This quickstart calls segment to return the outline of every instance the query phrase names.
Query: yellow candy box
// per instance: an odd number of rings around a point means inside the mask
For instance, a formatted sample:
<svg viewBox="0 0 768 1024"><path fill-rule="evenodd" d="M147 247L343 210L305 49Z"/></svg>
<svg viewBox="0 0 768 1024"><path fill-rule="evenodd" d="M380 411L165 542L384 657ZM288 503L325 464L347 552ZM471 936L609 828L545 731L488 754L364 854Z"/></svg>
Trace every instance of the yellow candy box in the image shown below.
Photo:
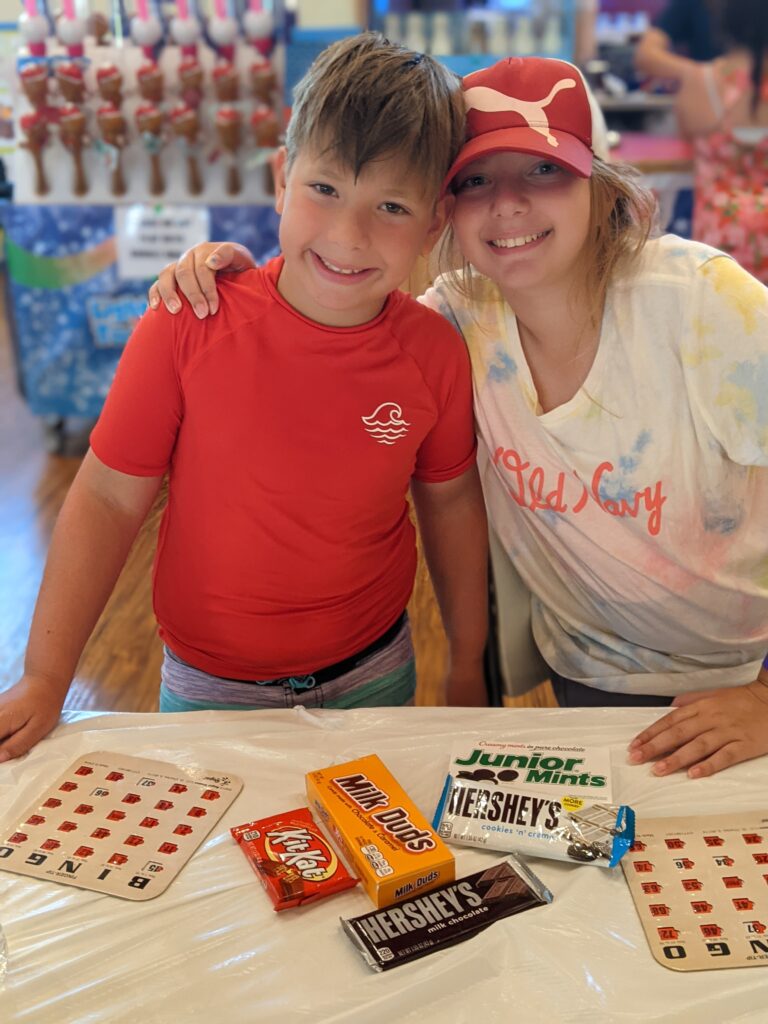
<svg viewBox="0 0 768 1024"><path fill-rule="evenodd" d="M376 907L382 907L455 880L454 857L377 755L370 755L346 763L307 773L306 790L310 806L329 831Z"/></svg>

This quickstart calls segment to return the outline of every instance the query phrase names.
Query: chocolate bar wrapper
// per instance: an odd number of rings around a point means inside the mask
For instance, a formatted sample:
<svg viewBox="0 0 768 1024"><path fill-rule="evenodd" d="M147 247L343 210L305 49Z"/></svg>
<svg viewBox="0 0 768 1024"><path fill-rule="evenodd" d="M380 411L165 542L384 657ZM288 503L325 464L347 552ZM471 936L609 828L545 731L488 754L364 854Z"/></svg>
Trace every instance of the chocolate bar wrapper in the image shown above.
<svg viewBox="0 0 768 1024"><path fill-rule="evenodd" d="M536 876L513 854L483 871L477 872L393 906L376 910L347 920L341 919L343 927L367 963L377 971L384 971L468 939L499 919L552 902L552 894Z"/></svg>
<svg viewBox="0 0 768 1024"><path fill-rule="evenodd" d="M232 828L231 833L248 859L277 911L306 904L355 886L358 882L347 871L319 829L308 808L299 808L293 811L250 822Z"/></svg>
<svg viewBox="0 0 768 1024"><path fill-rule="evenodd" d="M583 797L548 794L539 789L525 789L496 782L480 782L448 775L433 821L433 828L446 842L559 860L574 864L590 864L614 868L630 847L634 838L634 812L629 806L587 802Z"/></svg>

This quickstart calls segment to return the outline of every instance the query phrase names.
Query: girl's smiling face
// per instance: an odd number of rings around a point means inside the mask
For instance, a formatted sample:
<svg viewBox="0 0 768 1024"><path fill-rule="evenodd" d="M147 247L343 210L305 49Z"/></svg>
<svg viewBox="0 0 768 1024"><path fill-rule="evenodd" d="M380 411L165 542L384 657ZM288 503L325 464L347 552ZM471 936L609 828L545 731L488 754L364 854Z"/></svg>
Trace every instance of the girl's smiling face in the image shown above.
<svg viewBox="0 0 768 1024"><path fill-rule="evenodd" d="M566 289L581 279L583 268L583 249L588 236L590 215L590 179L579 177L548 159L522 153L505 151L487 155L466 166L457 176L453 185L454 198L453 227L457 241L466 261L497 284L508 301L519 291L563 285Z"/></svg>

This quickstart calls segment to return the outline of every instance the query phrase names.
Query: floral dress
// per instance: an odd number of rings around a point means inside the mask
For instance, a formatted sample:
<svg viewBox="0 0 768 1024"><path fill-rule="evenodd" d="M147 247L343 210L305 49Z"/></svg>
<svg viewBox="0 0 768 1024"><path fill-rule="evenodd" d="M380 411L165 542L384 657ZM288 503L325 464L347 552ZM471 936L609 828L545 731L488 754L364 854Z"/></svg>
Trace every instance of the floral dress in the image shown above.
<svg viewBox="0 0 768 1024"><path fill-rule="evenodd" d="M747 270L764 283L768 284L768 129L742 129L728 127L728 112L750 86L749 76L739 71L724 78L725 89L721 107L723 114L720 128L711 134L697 139L695 145L693 237L731 255ZM768 101L768 81L761 90L761 100Z"/></svg>

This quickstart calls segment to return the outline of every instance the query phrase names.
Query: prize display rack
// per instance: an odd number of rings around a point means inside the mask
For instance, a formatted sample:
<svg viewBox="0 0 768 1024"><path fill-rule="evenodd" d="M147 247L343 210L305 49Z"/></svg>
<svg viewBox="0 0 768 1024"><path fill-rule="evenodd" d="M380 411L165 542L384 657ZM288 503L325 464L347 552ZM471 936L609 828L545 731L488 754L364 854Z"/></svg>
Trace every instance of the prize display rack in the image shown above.
<svg viewBox="0 0 768 1024"><path fill-rule="evenodd" d="M246 245L260 261L277 252L277 217L273 210L271 159L282 140L284 121L283 84L274 59L274 17L255 0L246 11L235 12L218 0L206 20L180 0L173 18L160 17L141 0L131 20L116 6L112 22L97 13L85 20L68 0L54 23L39 0L26 0L20 23L13 96L16 148L11 167L14 201L0 204L0 223L5 231L7 308L19 388L31 411L42 418L50 451L64 452L72 420L93 420L99 414L125 342L146 305L146 292L153 276L128 276L118 266L120 210L203 211L208 233L194 240L231 239Z"/></svg>

